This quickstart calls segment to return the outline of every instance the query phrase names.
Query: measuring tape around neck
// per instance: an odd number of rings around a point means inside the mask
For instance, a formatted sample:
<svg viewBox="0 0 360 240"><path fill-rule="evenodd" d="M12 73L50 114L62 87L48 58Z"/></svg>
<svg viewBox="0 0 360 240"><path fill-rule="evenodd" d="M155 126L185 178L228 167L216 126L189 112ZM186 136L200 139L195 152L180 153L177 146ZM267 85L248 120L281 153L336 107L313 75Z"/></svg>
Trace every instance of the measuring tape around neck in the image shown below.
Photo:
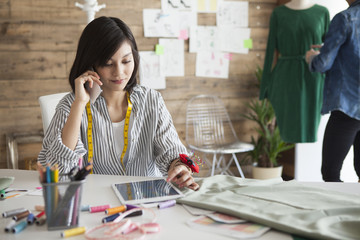
<svg viewBox="0 0 360 240"><path fill-rule="evenodd" d="M124 131L124 146L120 159L120 161L123 167L125 173L125 166L123 162L123 159L127 150L128 144L128 134L130 118L131 113L132 109L132 104L130 100L130 95L131 94L127 93L127 97L128 105L125 118ZM88 163L92 162L93 160L93 148L92 131L92 127L93 123L92 120L92 116L90 104L90 100L86 106L87 117L88 121L87 135L88 145ZM92 169L91 172L92 174Z"/></svg>

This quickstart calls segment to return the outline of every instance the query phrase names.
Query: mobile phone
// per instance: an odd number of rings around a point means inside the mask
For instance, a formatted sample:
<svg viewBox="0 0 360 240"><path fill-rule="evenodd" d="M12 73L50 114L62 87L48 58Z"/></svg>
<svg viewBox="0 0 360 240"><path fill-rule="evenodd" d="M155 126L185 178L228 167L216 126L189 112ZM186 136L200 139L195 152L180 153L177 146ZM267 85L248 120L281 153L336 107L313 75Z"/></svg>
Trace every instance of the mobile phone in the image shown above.
<svg viewBox="0 0 360 240"><path fill-rule="evenodd" d="M85 85L86 90L89 92L90 98L90 102L93 103L94 103L100 94L101 94L102 90L98 83L94 82L93 81L93 85L91 89L89 86L89 82L86 82ZM89 70L94 71L94 69L92 68Z"/></svg>

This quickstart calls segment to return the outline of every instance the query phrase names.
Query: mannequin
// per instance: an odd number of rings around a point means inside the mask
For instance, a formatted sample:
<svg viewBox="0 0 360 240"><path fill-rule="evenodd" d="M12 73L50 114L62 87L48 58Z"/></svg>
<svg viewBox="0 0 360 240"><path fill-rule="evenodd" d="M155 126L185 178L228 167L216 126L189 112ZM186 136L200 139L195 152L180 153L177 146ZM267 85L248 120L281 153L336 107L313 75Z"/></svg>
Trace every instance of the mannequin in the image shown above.
<svg viewBox="0 0 360 240"><path fill-rule="evenodd" d="M280 130L281 137L285 142L294 143L315 142L317 139L317 130L320 121L324 79L324 75L320 73L310 73L305 58L305 53L314 43L321 44L327 31L330 20L328 11L325 7L315 4L310 0L292 0L286 4L275 8L270 19L270 28L260 90L260 99L269 99L275 111L276 120Z"/></svg>
<svg viewBox="0 0 360 240"><path fill-rule="evenodd" d="M309 0L291 0L291 1L285 4L285 6L294 10L301 10L310 8L316 4L313 3Z"/></svg>

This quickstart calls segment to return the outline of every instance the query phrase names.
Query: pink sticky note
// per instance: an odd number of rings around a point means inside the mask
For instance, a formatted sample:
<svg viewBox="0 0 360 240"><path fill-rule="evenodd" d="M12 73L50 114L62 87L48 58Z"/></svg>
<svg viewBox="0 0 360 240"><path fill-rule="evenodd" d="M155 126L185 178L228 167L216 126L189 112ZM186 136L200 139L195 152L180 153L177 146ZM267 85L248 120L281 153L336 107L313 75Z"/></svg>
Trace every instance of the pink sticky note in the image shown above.
<svg viewBox="0 0 360 240"><path fill-rule="evenodd" d="M224 53L224 58L230 60L232 60L232 53L226 53L225 55Z"/></svg>
<svg viewBox="0 0 360 240"><path fill-rule="evenodd" d="M184 30L180 30L180 33L178 39L187 40L189 38L188 34L188 30L186 29L182 29Z"/></svg>

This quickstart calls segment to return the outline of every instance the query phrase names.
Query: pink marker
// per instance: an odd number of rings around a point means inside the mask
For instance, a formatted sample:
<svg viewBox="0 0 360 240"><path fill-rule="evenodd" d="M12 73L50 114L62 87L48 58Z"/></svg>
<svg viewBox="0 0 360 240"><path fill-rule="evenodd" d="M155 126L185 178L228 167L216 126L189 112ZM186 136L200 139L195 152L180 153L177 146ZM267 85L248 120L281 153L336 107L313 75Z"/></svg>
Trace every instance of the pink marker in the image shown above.
<svg viewBox="0 0 360 240"><path fill-rule="evenodd" d="M111 208L110 207L110 206L108 203L107 205L103 205L99 206L90 207L90 213L103 212L107 209Z"/></svg>

